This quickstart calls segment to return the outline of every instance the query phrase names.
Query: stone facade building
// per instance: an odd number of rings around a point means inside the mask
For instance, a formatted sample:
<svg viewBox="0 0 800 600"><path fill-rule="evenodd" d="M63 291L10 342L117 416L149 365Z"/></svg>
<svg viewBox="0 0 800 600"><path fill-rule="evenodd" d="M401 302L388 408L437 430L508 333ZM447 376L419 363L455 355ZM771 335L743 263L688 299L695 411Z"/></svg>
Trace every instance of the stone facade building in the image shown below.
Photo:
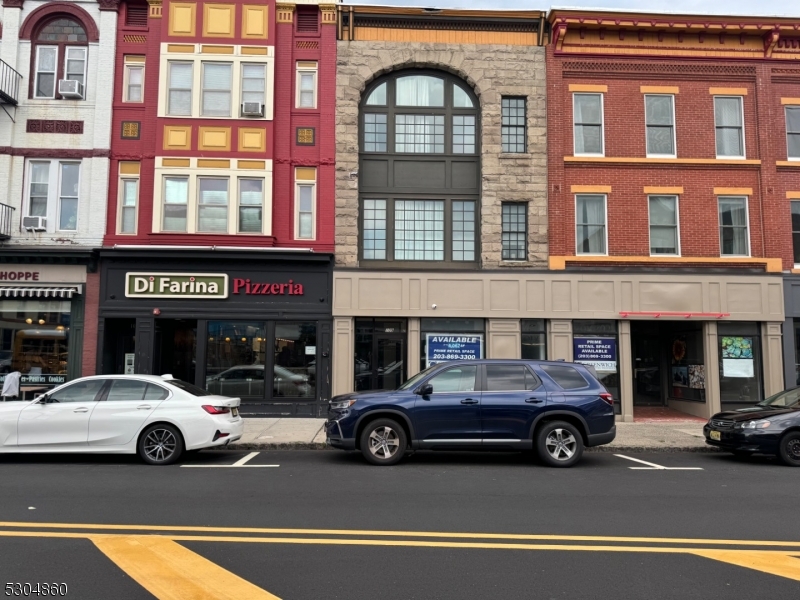
<svg viewBox="0 0 800 600"><path fill-rule="evenodd" d="M336 133L336 268L334 272L334 392L395 386L434 361L430 336L443 333L461 334L473 340L480 356L518 356L522 331L530 325L520 319L518 291L514 310L509 307L508 284L514 285L516 271L547 268L547 217L544 48L539 43L545 14L535 11L491 11L431 10L368 6L340 6L337 58ZM539 322L531 325L539 336Z"/></svg>

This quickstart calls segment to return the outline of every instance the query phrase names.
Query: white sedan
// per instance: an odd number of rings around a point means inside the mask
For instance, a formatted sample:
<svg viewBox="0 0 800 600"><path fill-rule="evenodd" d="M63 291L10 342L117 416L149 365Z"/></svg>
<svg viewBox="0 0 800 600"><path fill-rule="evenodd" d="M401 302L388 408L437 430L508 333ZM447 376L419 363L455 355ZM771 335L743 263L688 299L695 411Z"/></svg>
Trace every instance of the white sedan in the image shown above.
<svg viewBox="0 0 800 600"><path fill-rule="evenodd" d="M55 388L29 402L0 402L0 453L26 452L103 453L138 454L147 464L164 465L177 461L183 452L228 444L242 437L243 421L239 414L240 399L214 395L200 388L167 375L109 375L80 378Z"/></svg>

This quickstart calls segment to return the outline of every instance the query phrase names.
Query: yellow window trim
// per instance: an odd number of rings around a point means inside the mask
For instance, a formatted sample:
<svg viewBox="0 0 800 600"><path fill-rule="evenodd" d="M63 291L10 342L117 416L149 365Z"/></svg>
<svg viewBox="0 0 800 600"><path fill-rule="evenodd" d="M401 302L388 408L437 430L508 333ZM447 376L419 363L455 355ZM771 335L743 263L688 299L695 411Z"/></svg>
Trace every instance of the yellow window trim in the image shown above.
<svg viewBox="0 0 800 600"><path fill-rule="evenodd" d="M640 86L640 93L649 94L679 94L679 87L675 86L646 86L642 85L644 86Z"/></svg>
<svg viewBox="0 0 800 600"><path fill-rule="evenodd" d="M607 185L571 185L571 193L603 193L607 194L612 192L612 187Z"/></svg>
<svg viewBox="0 0 800 600"><path fill-rule="evenodd" d="M646 186L643 188L645 194L683 194L685 189L681 186L673 187Z"/></svg>
<svg viewBox="0 0 800 600"><path fill-rule="evenodd" d="M723 187L714 187L714 195L745 195L750 196L754 193L752 188L745 188Z"/></svg>
<svg viewBox="0 0 800 600"><path fill-rule="evenodd" d="M766 272L775 273L782 273L782 259L776 258L730 257L663 257L641 256L553 256L549 257L549 269L554 270L565 270L567 263L583 263L587 262L606 263L675 263L686 264L715 263L723 265L727 263L733 263L763 265Z"/></svg>
<svg viewBox="0 0 800 600"><path fill-rule="evenodd" d="M732 88L716 87L712 87L708 89L710 95L723 95L740 96L744 96L748 95L748 88Z"/></svg>
<svg viewBox="0 0 800 600"><path fill-rule="evenodd" d="M140 162L124 161L120 161L119 166L119 171L120 175L140 175Z"/></svg>

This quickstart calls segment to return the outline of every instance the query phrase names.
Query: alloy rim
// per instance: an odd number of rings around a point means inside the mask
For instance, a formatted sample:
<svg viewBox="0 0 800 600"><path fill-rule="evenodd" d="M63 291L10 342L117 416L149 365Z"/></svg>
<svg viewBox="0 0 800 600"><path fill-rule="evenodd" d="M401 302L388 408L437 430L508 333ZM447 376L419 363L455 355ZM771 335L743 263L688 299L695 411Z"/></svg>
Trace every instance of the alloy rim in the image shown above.
<svg viewBox="0 0 800 600"><path fill-rule="evenodd" d="M800 438L793 438L788 441L787 448L788 453L791 459L795 461L800 461Z"/></svg>
<svg viewBox="0 0 800 600"><path fill-rule="evenodd" d="M174 434L170 431L166 429L155 429L148 434L144 443L144 451L147 457L156 462L162 462L169 459L175 453L177 446L177 440Z"/></svg>
<svg viewBox="0 0 800 600"><path fill-rule="evenodd" d="M545 442L546 448L551 457L559 461L564 461L568 460L575 454L577 447L577 441L573 435L565 429L557 428L552 431L548 434Z"/></svg>
<svg viewBox="0 0 800 600"><path fill-rule="evenodd" d="M369 437L369 449L372 455L382 460L386 460L394 456L399 451L399 435L390 427L383 427L379 427L372 431Z"/></svg>

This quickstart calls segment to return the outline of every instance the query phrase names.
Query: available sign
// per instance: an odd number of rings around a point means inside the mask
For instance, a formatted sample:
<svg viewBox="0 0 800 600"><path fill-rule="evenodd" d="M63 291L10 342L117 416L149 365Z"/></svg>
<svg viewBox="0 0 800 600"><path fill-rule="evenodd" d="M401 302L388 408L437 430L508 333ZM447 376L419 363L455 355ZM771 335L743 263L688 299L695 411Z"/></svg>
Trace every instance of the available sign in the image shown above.
<svg viewBox="0 0 800 600"><path fill-rule="evenodd" d="M228 297L228 274L188 273L126 273L125 296L131 298L184 298L223 299Z"/></svg>
<svg viewBox="0 0 800 600"><path fill-rule="evenodd" d="M573 342L573 361L579 363L590 365L594 367L597 372L617 372L617 343L615 338L598 338L574 337Z"/></svg>
<svg viewBox="0 0 800 600"><path fill-rule="evenodd" d="M468 360L475 360L483 357L483 335L426 334L426 362L427 366L449 361Z"/></svg>

